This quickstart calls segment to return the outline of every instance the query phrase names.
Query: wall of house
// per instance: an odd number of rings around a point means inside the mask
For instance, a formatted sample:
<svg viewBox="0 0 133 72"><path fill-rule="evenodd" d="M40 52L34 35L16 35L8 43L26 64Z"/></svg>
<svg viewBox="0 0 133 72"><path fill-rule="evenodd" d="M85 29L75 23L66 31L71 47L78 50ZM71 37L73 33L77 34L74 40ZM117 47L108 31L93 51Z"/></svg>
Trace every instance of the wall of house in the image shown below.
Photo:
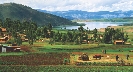
<svg viewBox="0 0 133 72"><path fill-rule="evenodd" d="M0 52L2 52L2 46L0 46Z"/></svg>
<svg viewBox="0 0 133 72"><path fill-rule="evenodd" d="M115 42L116 45L121 45L125 43L122 42Z"/></svg>
<svg viewBox="0 0 133 72"><path fill-rule="evenodd" d="M6 48L2 47L2 52L6 52Z"/></svg>

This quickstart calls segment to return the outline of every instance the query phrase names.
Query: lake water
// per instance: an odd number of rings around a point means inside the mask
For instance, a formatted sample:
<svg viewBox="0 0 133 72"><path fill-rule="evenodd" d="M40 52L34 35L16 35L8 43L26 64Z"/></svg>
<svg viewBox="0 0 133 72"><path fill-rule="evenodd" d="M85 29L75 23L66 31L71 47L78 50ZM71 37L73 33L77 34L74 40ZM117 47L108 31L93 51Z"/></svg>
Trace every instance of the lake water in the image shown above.
<svg viewBox="0 0 133 72"><path fill-rule="evenodd" d="M85 23L86 25L82 27L86 29L87 29L87 27L91 30L96 29L94 28L100 29L101 28L105 28L109 26L115 26L122 25L126 23L129 23L127 22L77 22L80 23ZM66 27L66 29L78 29L79 26L62 26L58 27L64 29Z"/></svg>

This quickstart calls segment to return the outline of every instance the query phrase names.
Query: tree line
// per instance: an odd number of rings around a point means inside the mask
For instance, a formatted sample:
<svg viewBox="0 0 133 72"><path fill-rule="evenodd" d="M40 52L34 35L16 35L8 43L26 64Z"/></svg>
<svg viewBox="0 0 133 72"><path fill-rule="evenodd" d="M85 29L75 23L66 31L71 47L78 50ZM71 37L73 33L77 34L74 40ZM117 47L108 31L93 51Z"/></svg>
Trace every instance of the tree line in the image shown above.
<svg viewBox="0 0 133 72"><path fill-rule="evenodd" d="M49 38L50 40L50 42L48 43L52 44L56 42L62 42L62 44L65 44L67 42L74 42L72 43L76 44L89 43L87 42L92 41L102 43L111 43L115 40L122 40L127 41L128 37L128 35L126 34L124 34L123 30L117 29L116 30L113 28L105 28L105 32L102 34L98 33L98 30L96 28L93 30L89 30L89 28L85 29L81 26L77 29L67 30L65 30L65 33L63 33L59 30L53 30L53 28L52 24L48 24L41 27L37 25L37 23L33 21L25 21L21 22L20 20L11 20L10 18L6 18L3 22L0 18L0 26L4 28L6 28L8 36L9 35L11 35L14 40L14 42L15 42L19 45L23 44L22 43L21 36L20 38L19 34L25 34L27 39L28 39L29 44L32 45L33 45L33 43L37 40L41 38Z"/></svg>

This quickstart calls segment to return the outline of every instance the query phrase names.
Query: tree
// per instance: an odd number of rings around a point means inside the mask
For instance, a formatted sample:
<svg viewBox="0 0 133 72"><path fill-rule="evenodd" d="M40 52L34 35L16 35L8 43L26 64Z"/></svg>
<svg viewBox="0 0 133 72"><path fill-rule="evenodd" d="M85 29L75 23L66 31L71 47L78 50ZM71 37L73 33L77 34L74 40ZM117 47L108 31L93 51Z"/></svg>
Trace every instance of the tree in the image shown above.
<svg viewBox="0 0 133 72"><path fill-rule="evenodd" d="M82 44L80 42L80 37L79 36L74 40L76 41L74 41L76 45Z"/></svg>
<svg viewBox="0 0 133 72"><path fill-rule="evenodd" d="M74 33L76 32L74 30L73 35L72 41L76 41L74 40L78 39L78 33Z"/></svg>
<svg viewBox="0 0 133 72"><path fill-rule="evenodd" d="M22 41L20 36L19 35L16 39L16 41L17 45L21 45L22 43Z"/></svg>
<svg viewBox="0 0 133 72"><path fill-rule="evenodd" d="M120 32L122 31L119 29L114 30L114 28L105 28L105 34L104 32L103 42L106 43L111 43L115 40L124 40L124 32Z"/></svg>
<svg viewBox="0 0 133 72"><path fill-rule="evenodd" d="M84 28L81 26L77 29L81 32L83 32Z"/></svg>
<svg viewBox="0 0 133 72"><path fill-rule="evenodd" d="M37 28L36 33L38 39L41 37L42 33L41 28Z"/></svg>
<svg viewBox="0 0 133 72"><path fill-rule="evenodd" d="M120 29L116 29L114 36L114 40L124 40L124 34L123 31L122 33Z"/></svg>
<svg viewBox="0 0 133 72"><path fill-rule="evenodd" d="M84 37L81 39L85 40L88 40L88 36L85 32L82 36Z"/></svg>
<svg viewBox="0 0 133 72"><path fill-rule="evenodd" d="M93 36L96 41L97 35L97 30L96 27L93 31Z"/></svg>
<svg viewBox="0 0 133 72"><path fill-rule="evenodd" d="M0 27L3 27L3 22L0 18Z"/></svg>
<svg viewBox="0 0 133 72"><path fill-rule="evenodd" d="M61 39L62 35L63 34L58 31L57 33L54 33L53 38L55 42L59 42Z"/></svg>
<svg viewBox="0 0 133 72"><path fill-rule="evenodd" d="M103 42L106 43L112 43L113 37L114 39L115 32L113 28L105 28L105 32L103 38Z"/></svg>
<svg viewBox="0 0 133 72"><path fill-rule="evenodd" d="M36 33L37 27L35 26L37 26L35 22L29 22L29 25L27 29L26 30L26 35L28 39L30 45L33 45L33 43L36 38Z"/></svg>
<svg viewBox="0 0 133 72"><path fill-rule="evenodd" d="M52 30L50 33L50 38L53 38L54 34L54 32Z"/></svg>
<svg viewBox="0 0 133 72"><path fill-rule="evenodd" d="M0 35L2 35L2 29L0 27Z"/></svg>
<svg viewBox="0 0 133 72"><path fill-rule="evenodd" d="M48 30L46 26L43 27L43 32L44 38L47 36L48 32Z"/></svg>
<svg viewBox="0 0 133 72"><path fill-rule="evenodd" d="M68 31L67 33L67 37L68 37L67 41L72 42L72 38L73 38L72 32Z"/></svg>
<svg viewBox="0 0 133 72"><path fill-rule="evenodd" d="M94 34L97 33L97 29L95 28L93 31Z"/></svg>
<svg viewBox="0 0 133 72"><path fill-rule="evenodd" d="M61 38L62 38L62 42L64 45L67 39L67 35L65 34L63 34Z"/></svg>
<svg viewBox="0 0 133 72"><path fill-rule="evenodd" d="M50 23L48 26L48 30L51 31L52 29L52 25Z"/></svg>
<svg viewBox="0 0 133 72"><path fill-rule="evenodd" d="M124 41L127 41L128 39L128 34L126 32L126 35L124 37Z"/></svg>

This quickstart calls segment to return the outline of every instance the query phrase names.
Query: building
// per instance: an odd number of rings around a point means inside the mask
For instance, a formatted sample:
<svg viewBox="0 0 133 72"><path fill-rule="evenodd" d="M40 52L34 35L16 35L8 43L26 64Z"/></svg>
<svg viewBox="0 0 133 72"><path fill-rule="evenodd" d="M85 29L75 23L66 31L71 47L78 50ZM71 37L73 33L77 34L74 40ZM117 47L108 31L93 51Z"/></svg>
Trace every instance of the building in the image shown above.
<svg viewBox="0 0 133 72"><path fill-rule="evenodd" d="M0 45L0 52L20 52L21 49L20 46L6 46Z"/></svg>
<svg viewBox="0 0 133 72"><path fill-rule="evenodd" d="M0 46L0 52L6 52L6 48L4 48L1 44Z"/></svg>
<svg viewBox="0 0 133 72"><path fill-rule="evenodd" d="M27 42L29 40L27 39L25 34L19 34L19 36L20 36L22 41L25 42Z"/></svg>
<svg viewBox="0 0 133 72"><path fill-rule="evenodd" d="M123 45L125 42L122 40L115 40L114 43L116 45Z"/></svg>
<svg viewBox="0 0 133 72"><path fill-rule="evenodd" d="M5 43L8 39L8 37L6 36L2 38L0 38L0 43Z"/></svg>

